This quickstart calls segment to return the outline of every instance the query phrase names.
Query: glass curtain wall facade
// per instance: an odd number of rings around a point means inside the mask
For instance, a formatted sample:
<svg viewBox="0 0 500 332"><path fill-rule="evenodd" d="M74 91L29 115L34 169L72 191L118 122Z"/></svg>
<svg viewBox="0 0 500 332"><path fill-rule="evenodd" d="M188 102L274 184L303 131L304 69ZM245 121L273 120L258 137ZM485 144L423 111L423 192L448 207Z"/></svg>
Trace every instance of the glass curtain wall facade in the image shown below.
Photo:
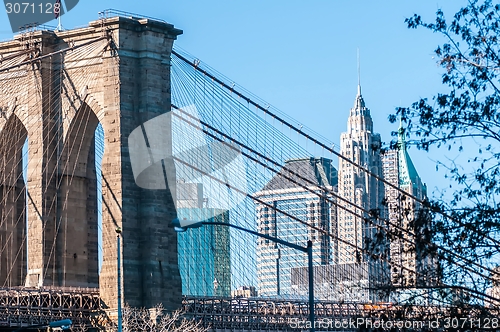
<svg viewBox="0 0 500 332"><path fill-rule="evenodd" d="M257 204L257 220L259 232L306 247L308 239L313 242L313 265L325 265L332 264L336 256L336 243L328 236L310 227L310 225L329 231L336 225L336 209L330 202L304 188L307 187L332 201L335 199L327 192L335 190L337 180L337 173L330 160L323 158L307 158L287 161L284 166L261 191L254 195L270 206ZM302 297L296 287L292 287L291 278L291 272L293 268L307 266L307 254L262 238L257 241L257 272L259 296L266 297L276 296L287 298L293 298ZM283 211L291 216L286 215L278 211Z"/></svg>
<svg viewBox="0 0 500 332"><path fill-rule="evenodd" d="M182 294L194 296L218 296L227 297L231 296L230 239L229 227L212 225L205 225L199 228L190 229L185 232L178 233L178 259L180 272L182 283ZM220 222L229 223L229 211L211 208L177 208L178 218L185 218L188 220L195 218L200 218L209 222Z"/></svg>

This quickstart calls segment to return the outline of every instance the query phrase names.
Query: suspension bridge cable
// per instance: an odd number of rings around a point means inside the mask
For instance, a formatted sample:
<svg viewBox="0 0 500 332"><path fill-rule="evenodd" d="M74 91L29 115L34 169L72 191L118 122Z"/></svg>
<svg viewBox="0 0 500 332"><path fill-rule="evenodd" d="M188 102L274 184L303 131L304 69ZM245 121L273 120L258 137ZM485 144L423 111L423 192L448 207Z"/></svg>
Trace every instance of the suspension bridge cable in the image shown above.
<svg viewBox="0 0 500 332"><path fill-rule="evenodd" d="M186 102L190 99L189 97L189 93L185 92L187 93L184 94L188 96L184 98L185 102L181 104L183 104L186 105L190 103ZM217 82L213 84L212 85L213 89L215 86L215 84L221 85ZM172 67L172 72L174 73L175 71L175 66ZM183 82L181 82L182 85L187 86L187 84ZM179 97L177 94L177 89L176 92L174 95L177 97ZM172 59L174 63L175 65L175 57ZM177 76L178 75L180 75L179 71L177 71ZM175 76L176 74L173 74L173 78L175 79ZM187 91L188 88L183 89ZM207 75L203 74L204 77ZM240 131L242 131L240 127ZM211 81L215 82L214 80ZM214 95L214 93L211 94ZM230 93L232 92L231 90ZM237 113L240 114L242 113ZM178 79L180 79L179 77ZM239 118L241 118L240 116ZM282 149L281 151L283 151ZM274 119L273 120L274 122Z"/></svg>
<svg viewBox="0 0 500 332"><path fill-rule="evenodd" d="M335 238L336 236L320 228L313 226L306 222L283 210L281 210L268 203L265 202L254 196L242 191L228 183L223 181L212 175L207 173L203 170L195 166L190 164L185 161L174 156L173 159L178 162L188 167L193 169L202 174L210 178L223 184L229 188L238 192L246 196L259 203L277 211L278 212L292 219L309 227L313 228L330 236ZM483 296L483 301L485 297L492 301L496 301L500 300L496 298L477 291L478 290L471 290L475 293ZM363 248L359 248L352 243L341 239L342 238L337 238L338 241L343 242L349 246L353 246L362 251L367 251ZM401 267L405 268L404 266Z"/></svg>
<svg viewBox="0 0 500 332"><path fill-rule="evenodd" d="M471 264L476 266L480 268L481 270L484 269L491 273L496 274L494 270L489 269L477 263L458 254L451 250L438 246L441 249L448 254L466 261L467 264ZM357 205L334 193L331 194L337 197L336 198L341 200L351 205L358 209L362 210L369 215L372 215L372 213L358 205ZM408 233L411 235L415 235L404 229L399 226L389 222L388 220L380 218L380 216L375 216L376 218L389 224L404 233ZM365 219L365 217L358 214L359 213L347 210L353 213L360 218ZM203 123L207 126L209 124ZM342 208L344 206L339 206Z"/></svg>
<svg viewBox="0 0 500 332"><path fill-rule="evenodd" d="M343 160L360 169L368 175L390 187L395 190L399 191L402 195L407 196L424 205L427 206L428 202L417 197L411 193L407 192L393 184L353 161L311 136L282 118L274 114L256 102L241 93L221 80L207 72L206 70L201 69L198 61L196 64L174 50L173 49L172 54L191 66L196 70L211 78L216 82L222 86L262 111L276 119L291 129L328 151L332 153ZM436 212L447 218L456 222L462 227L468 228L468 225L446 213L443 211L436 210ZM497 240L486 234L483 234L487 239L500 246L500 241Z"/></svg>
<svg viewBox="0 0 500 332"><path fill-rule="evenodd" d="M254 153L260 157L273 164L278 165L278 164L270 160L263 155L243 144L210 126L210 125L200 120L199 120L205 127L209 128L240 146ZM436 247L463 260L467 263L475 265L482 269L488 270L493 273L494 271L488 269L476 263L471 260L454 253L443 247L436 245ZM281 174L281 176L292 182L315 195L319 197L323 197L323 195L318 193L306 186L299 184L294 178L290 177L285 174ZM361 218L366 219L364 216L358 214L354 211L331 200L324 198L336 206L356 215ZM273 172L278 173L278 171L273 169L242 151L244 156L256 162L260 162L262 166L269 168ZM485 278L489 278L489 277L478 272L470 269L465 265L460 265L456 262L453 263L472 272L476 273ZM290 170L287 171L292 175L306 182L310 182L309 180L298 174ZM173 108L192 118L192 115L191 115L174 105L172 105ZM326 188L321 188L322 190L327 192L336 198L341 199L340 197ZM397 225L392 225L388 220L382 220L393 226L398 228L402 232L408 232ZM374 224L377 228L381 228L381 230L386 231L390 233L390 230L384 228L380 225ZM216 139L218 139L207 131L201 130L206 134ZM402 239L407 241L411 244L416 244L405 237L401 237ZM363 210L367 213L369 213L361 207L355 206L357 208ZM194 124L190 123L192 126L196 126ZM275 209L274 207L270 206L268 207ZM305 224L309 227L312 227L308 224ZM232 148L229 144L228 147Z"/></svg>

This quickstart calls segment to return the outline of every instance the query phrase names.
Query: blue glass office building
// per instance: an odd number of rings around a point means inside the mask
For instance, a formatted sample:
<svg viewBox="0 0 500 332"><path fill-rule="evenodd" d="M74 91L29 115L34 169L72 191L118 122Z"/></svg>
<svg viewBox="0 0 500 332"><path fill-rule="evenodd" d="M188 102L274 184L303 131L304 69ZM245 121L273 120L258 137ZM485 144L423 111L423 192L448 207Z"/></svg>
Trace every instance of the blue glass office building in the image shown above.
<svg viewBox="0 0 500 332"><path fill-rule="evenodd" d="M199 296L230 296L231 290L230 245L230 238L229 227L224 226L206 225L199 228L189 229L185 232L178 234L178 261L180 273L182 281L182 291L183 295ZM192 219L229 223L229 212L225 210L210 208L178 208L177 213L179 219L184 218L188 220L194 220Z"/></svg>

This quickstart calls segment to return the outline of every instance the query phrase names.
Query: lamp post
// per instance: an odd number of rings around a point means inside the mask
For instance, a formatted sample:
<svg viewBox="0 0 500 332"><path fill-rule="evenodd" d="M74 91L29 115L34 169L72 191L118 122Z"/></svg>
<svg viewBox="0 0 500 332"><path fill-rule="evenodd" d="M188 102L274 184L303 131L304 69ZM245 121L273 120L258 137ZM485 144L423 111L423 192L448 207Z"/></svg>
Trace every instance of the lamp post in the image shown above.
<svg viewBox="0 0 500 332"><path fill-rule="evenodd" d="M117 332L122 332L122 318L121 297L122 297L121 290L121 236L120 238L121 232L122 232L120 227L117 227L115 231L116 231L117 235L117 297L118 301L117 306L118 315Z"/></svg>
<svg viewBox="0 0 500 332"><path fill-rule="evenodd" d="M195 221L181 220L177 218L173 220L174 227L177 232L183 232L190 228L197 228L203 225L217 225L231 227L269 240L279 244L307 253L308 257L308 272L309 294L309 320L311 325L310 332L315 332L314 322L315 320L314 305L314 295L313 272L312 245L312 241L308 240L307 247L300 246L277 238L238 226L227 223L219 222L211 222L203 221L197 222Z"/></svg>

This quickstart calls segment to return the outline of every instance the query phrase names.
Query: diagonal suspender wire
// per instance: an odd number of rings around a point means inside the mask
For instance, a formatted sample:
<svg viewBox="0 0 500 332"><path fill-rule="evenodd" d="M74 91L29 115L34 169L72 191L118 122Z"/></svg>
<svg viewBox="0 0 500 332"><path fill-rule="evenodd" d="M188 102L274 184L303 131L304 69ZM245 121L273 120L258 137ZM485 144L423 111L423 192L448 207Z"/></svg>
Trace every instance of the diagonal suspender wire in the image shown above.
<svg viewBox="0 0 500 332"><path fill-rule="evenodd" d="M191 66L196 70L200 71L205 75L209 76L223 87L233 92L265 113L276 119L294 131L328 151L347 162L363 171L363 172L399 192L400 194L410 198L426 206L429 204L410 193L409 193L400 188L353 161L347 158L325 144L311 136L284 119L272 113L266 108L265 108L258 103L247 97L224 82L224 78L219 79L200 67L199 65L194 62L187 59L191 55L185 54L182 55L174 50L173 54L184 62ZM434 211L445 217L458 223L462 227L466 227L468 226L461 221L456 219L442 211ZM500 248L500 241L497 240L486 234L483 235L494 244L498 250ZM219 77L223 76L217 73ZM213 69L211 72L215 72Z"/></svg>
<svg viewBox="0 0 500 332"><path fill-rule="evenodd" d="M86 49L82 51L79 50L80 54L84 56L90 50ZM53 103L49 105L49 108L52 109L55 105L56 102L57 104L57 97L56 99ZM94 49L98 48L102 48L106 46L104 45L100 46L98 45L93 47L95 48ZM81 46L85 46L93 44L94 40L92 43L89 42L84 45L78 45ZM52 174L50 175L51 179L53 177L56 170L53 170ZM23 243L25 242L27 234L26 233L23 239ZM43 168L42 172L45 172L47 167L47 165ZM52 74L54 75L58 75L60 74L56 71ZM56 88L60 89L60 81L59 84ZM57 130L61 130L60 126ZM53 130L52 129L47 132L51 132ZM17 256L16 254L16 260L19 253L19 251ZM52 77L52 79L53 81L55 77ZM54 200L53 199L52 204L54 204ZM97 39L99 40L103 39L101 38ZM55 136L51 139L53 140L55 137ZM55 151L53 151L52 154L55 153ZM19 222L20 220L16 221ZM36 97L35 95L34 99ZM60 158L60 157L61 156L57 157ZM40 162L39 160L38 164ZM21 173L20 177L22 175ZM51 144L50 142L49 145Z"/></svg>
<svg viewBox="0 0 500 332"><path fill-rule="evenodd" d="M346 241L339 238L335 235L327 232L323 229L312 226L301 220L297 218L266 203L259 200L259 199L245 193L247 195L252 199L261 203L272 209L274 209L278 212L283 214L295 220L308 226L316 229L321 232L326 234L331 237L335 238L339 241L351 246L355 247L355 249L365 252L369 255L373 255L366 249L357 247L356 245ZM240 144L233 139L222 133L216 130L209 125L205 123L201 122L203 126L211 129L220 135L232 142L238 144L239 147L245 148L257 155L263 159L267 159L266 157L255 151L247 147ZM185 115L192 118L193 116L183 111L174 105L172 105L173 108L179 110ZM292 176L296 177L305 181L308 181L299 175L293 172L290 172ZM203 130L206 134L216 139L216 136L211 134L207 131ZM258 160L254 159L249 155L243 153L247 158L255 160L253 161L258 162ZM197 126L188 120L182 119L182 120L187 122L193 126ZM236 149L227 143L225 144L232 149ZM408 268L402 265L399 266L404 269L408 270ZM287 179L291 181L295 181L292 177ZM331 202L340 207L342 207L335 202ZM463 268L467 267L463 265L458 265ZM177 160L185 164L185 162L178 159ZM269 167L262 163L261 165L265 167ZM303 188L306 190L311 190L306 187ZM320 194L310 191L314 194L318 195ZM388 260L387 260L388 263L394 263ZM193 165L187 165L190 167L194 167ZM223 184L230 186L229 184L225 183ZM181 117L175 114L174 114L174 116ZM223 180L217 179L218 182ZM224 140L220 140L221 142L225 142ZM238 190L237 188L233 188L234 190ZM276 174L277 172L275 169L274 171ZM386 260L385 258L381 257L382 259ZM272 163L272 161L266 160ZM301 185L297 183L300 187ZM486 277L488 276L480 275Z"/></svg>
<svg viewBox="0 0 500 332"><path fill-rule="evenodd" d="M177 82L177 84L184 86L184 91L181 95L176 89L174 95L177 99L176 103L180 103L182 105L188 105L190 104L189 100L191 99L189 95L191 94L189 92L190 88L186 86L189 84L183 82L181 83ZM225 120L220 112L220 120L216 122L219 123L223 126L226 124L232 129L233 123L231 123L231 118ZM173 80L176 81L175 75L181 76L181 70L176 70L175 61L175 56L173 59L174 66L172 68L173 76ZM258 132L256 131L249 130L249 128L251 121L242 121L247 124L247 127L244 129L241 128L241 123L238 132ZM230 103L232 102L225 99L224 104ZM212 86L219 84L212 82ZM211 95L216 95L213 90ZM281 160L284 158L277 158L277 160ZM213 124L215 123L212 119L211 123ZM210 115L213 119L214 114ZM203 83L204 89L206 89L206 87ZM194 77L193 80L195 80L198 78ZM182 81L182 78L177 79ZM200 99L198 97L198 104ZM233 132L231 129L230 131L232 134ZM282 153L283 149L279 152ZM195 83L199 85L201 83ZM222 95L221 98L225 98ZM268 133L265 130L264 133ZM487 277L484 274L483 277ZM238 118L241 119L240 115ZM221 91L216 91L219 93ZM198 109L198 105L195 106L197 106ZM241 113L238 114L241 115Z"/></svg>

